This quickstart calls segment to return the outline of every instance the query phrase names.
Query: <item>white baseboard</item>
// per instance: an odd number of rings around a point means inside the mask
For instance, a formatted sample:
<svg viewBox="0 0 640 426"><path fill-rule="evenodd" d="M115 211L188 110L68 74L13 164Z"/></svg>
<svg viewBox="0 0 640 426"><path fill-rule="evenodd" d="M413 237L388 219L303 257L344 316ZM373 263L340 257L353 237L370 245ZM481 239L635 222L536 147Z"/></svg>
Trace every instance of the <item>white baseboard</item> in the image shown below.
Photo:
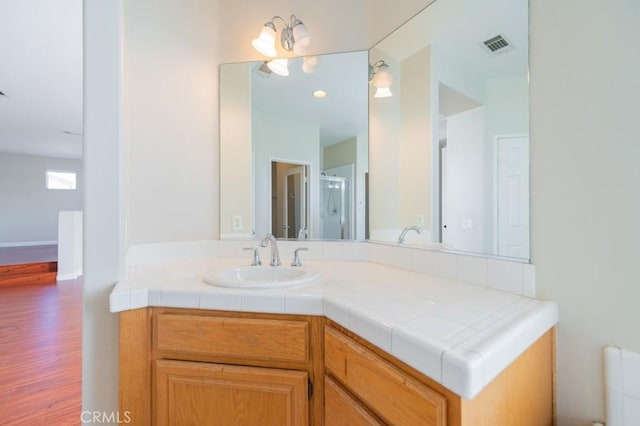
<svg viewBox="0 0 640 426"><path fill-rule="evenodd" d="M56 278L58 282L59 281L74 280L76 279L82 275L82 271L79 271L81 272L62 274L58 274Z"/></svg>
<svg viewBox="0 0 640 426"><path fill-rule="evenodd" d="M4 243L0 242L0 247L23 247L30 246L53 245L57 245L57 241L55 240L51 240L53 241L38 241L16 242L8 242Z"/></svg>

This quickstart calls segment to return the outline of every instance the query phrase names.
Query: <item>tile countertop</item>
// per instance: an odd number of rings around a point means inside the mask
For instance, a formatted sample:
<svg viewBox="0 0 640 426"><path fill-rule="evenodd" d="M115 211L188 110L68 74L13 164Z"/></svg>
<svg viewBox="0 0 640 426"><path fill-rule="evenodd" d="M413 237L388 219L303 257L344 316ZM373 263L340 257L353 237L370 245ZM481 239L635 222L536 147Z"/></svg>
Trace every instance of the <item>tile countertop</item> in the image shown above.
<svg viewBox="0 0 640 426"><path fill-rule="evenodd" d="M247 259L211 259L129 267L127 280L116 283L110 297L110 311L115 312L151 306L291 314L324 315L413 367L464 398L472 399L503 370L558 321L558 309L555 303L533 299L475 285L368 262L305 261L303 267L321 271L323 275L318 281L302 286L282 289L246 290L217 287L203 283L202 277L214 271L247 265Z"/></svg>

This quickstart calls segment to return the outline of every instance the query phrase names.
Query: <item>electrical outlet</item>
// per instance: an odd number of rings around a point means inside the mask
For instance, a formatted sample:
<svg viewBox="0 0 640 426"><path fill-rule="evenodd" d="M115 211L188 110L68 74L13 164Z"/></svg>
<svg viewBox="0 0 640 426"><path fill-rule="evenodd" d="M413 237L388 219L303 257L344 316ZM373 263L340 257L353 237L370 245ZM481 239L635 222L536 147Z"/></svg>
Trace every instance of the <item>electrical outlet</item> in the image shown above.
<svg viewBox="0 0 640 426"><path fill-rule="evenodd" d="M235 231L242 231L243 227L243 220L241 215L233 215L232 218L232 230Z"/></svg>
<svg viewBox="0 0 640 426"><path fill-rule="evenodd" d="M419 214L417 215L416 216L416 225L420 227L424 227L424 215L420 214Z"/></svg>

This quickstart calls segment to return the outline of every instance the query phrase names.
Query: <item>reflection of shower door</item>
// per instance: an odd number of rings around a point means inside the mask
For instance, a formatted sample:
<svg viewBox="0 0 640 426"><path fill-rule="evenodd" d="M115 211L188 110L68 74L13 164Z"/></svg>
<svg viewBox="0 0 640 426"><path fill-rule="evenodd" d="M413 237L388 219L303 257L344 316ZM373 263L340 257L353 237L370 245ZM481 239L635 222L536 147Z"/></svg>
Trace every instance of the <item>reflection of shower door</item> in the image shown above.
<svg viewBox="0 0 640 426"><path fill-rule="evenodd" d="M283 234L288 238L297 238L300 231L306 228L306 189L305 166L298 166L287 170L283 184L284 185L283 192L285 195L283 202Z"/></svg>
<svg viewBox="0 0 640 426"><path fill-rule="evenodd" d="M320 234L322 239L353 239L353 233L351 207L351 182L348 178L337 176L320 176L321 195Z"/></svg>

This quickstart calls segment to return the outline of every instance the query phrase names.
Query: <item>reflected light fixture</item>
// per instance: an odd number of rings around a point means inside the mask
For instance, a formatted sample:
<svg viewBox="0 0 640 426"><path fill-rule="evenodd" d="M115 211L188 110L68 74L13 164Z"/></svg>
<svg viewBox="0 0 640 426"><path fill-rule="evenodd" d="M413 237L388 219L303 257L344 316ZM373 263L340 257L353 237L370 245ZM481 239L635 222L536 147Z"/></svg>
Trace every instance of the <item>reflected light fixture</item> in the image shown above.
<svg viewBox="0 0 640 426"><path fill-rule="evenodd" d="M307 56L303 58L303 60L302 69L304 73L309 74L310 74L314 73L319 61L318 57L316 56Z"/></svg>
<svg viewBox="0 0 640 426"><path fill-rule="evenodd" d="M310 43L310 38L307 30L302 21L298 19L295 15L291 15L288 23L281 16L275 16L269 21L265 23L258 37L252 41L253 47L260 53L269 57L276 57L275 41L276 37L276 22L281 22L284 27L281 32L280 42L283 49L288 52L292 51L298 55L303 55Z"/></svg>
<svg viewBox="0 0 640 426"><path fill-rule="evenodd" d="M392 76L388 69L388 65L382 60L380 60L369 66L369 81L376 89L375 98L391 97L393 93L389 90L392 83Z"/></svg>
<svg viewBox="0 0 640 426"><path fill-rule="evenodd" d="M317 98L323 98L327 96L327 94L325 91L321 90L316 90L312 92L312 96L316 97Z"/></svg>
<svg viewBox="0 0 640 426"><path fill-rule="evenodd" d="M267 67L273 72L281 76L289 76L288 63L288 58L281 58L279 59L273 59L267 63Z"/></svg>

